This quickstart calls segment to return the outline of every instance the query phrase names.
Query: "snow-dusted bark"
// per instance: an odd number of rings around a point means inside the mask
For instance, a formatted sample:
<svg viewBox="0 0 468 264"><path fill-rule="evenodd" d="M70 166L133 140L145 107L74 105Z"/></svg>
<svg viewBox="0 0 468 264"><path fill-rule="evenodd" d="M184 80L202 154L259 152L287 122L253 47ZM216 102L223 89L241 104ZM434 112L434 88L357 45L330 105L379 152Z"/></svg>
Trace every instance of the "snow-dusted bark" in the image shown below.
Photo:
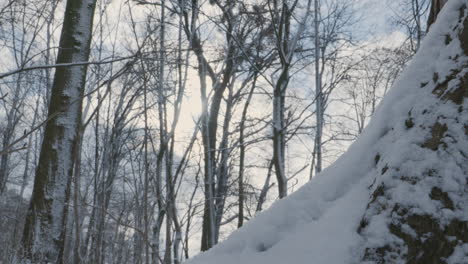
<svg viewBox="0 0 468 264"><path fill-rule="evenodd" d="M74 156L78 147L77 138L81 120L81 110L85 84L87 65L60 67L56 69L48 113L48 120L46 124L43 142L35 179L33 192L24 230L20 257L23 262L41 263L45 262L62 263L65 231L65 226L69 196L69 188L72 176ZM68 0L66 6L57 63L63 63L86 62L89 57L93 17L96 0Z"/></svg>
<svg viewBox="0 0 468 264"><path fill-rule="evenodd" d="M282 73L274 89L273 98L273 163L275 168L275 172L277 177L279 197L283 198L287 196L287 178L285 174L285 147L286 143L285 110L285 95L289 80L289 64L287 63L282 68Z"/></svg>
<svg viewBox="0 0 468 264"><path fill-rule="evenodd" d="M395 145L378 151L375 158L376 168L380 172L371 186L372 194L359 229L360 234L366 239L362 258L365 263L426 263L467 263L468 229L468 83L468 0L448 2L431 29L431 46L422 44L421 51L415 59L430 66L413 65L414 82L406 83L422 90L420 98L413 98L414 102L402 124L391 125L380 140ZM426 71L416 75L416 66Z"/></svg>
<svg viewBox="0 0 468 264"><path fill-rule="evenodd" d="M276 48L278 51L278 55L281 68L278 73L278 78L275 83L273 89L273 112L272 116L273 132L273 163L278 185L279 198L283 198L287 196L288 188L288 179L285 170L285 158L287 127L285 115L286 109L286 94L290 79L292 65L294 64L293 59L299 40L306 27L312 2L312 0L308 0L306 6L305 13L299 21L297 30L293 31L291 25L295 18L294 12L297 12L297 5L289 3L286 1L273 1L273 9L270 10L270 15L274 23Z"/></svg>
<svg viewBox="0 0 468 264"><path fill-rule="evenodd" d="M431 5L430 11L428 19L427 28L429 31L429 28L436 20L439 13L447 1L448 0L432 0Z"/></svg>

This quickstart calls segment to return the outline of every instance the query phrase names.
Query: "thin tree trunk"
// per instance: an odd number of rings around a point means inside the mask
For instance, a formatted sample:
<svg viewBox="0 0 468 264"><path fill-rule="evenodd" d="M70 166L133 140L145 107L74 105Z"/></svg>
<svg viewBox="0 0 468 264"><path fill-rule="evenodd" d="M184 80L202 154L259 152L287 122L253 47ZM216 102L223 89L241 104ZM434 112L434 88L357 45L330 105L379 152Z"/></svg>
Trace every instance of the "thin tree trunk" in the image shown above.
<svg viewBox="0 0 468 264"><path fill-rule="evenodd" d="M156 221L153 226L152 233L152 263L157 264L161 263L160 258L160 240L159 242L161 229L164 219L165 215L165 211L163 210L162 205L159 206L158 216Z"/></svg>
<svg viewBox="0 0 468 264"><path fill-rule="evenodd" d="M202 106L203 108L201 129L203 141L205 175L204 179L205 193L205 201L203 218L201 251L206 251L214 245L214 236L215 232L214 223L215 216L214 207L214 158L213 160L214 152L214 146L211 146L209 124L208 101L206 89L207 89L206 80L206 67L204 63L199 63L199 73L201 85Z"/></svg>
<svg viewBox="0 0 468 264"><path fill-rule="evenodd" d="M277 1L273 1L275 11L272 16L276 22L276 28L275 33L277 38L276 43L281 65L281 70L277 81L274 87L273 96L273 163L278 185L278 194L280 199L287 196L288 188L288 184L285 169L286 128L285 117L285 110L286 90L287 90L290 78L290 69L292 56L293 52L290 50L294 48L296 39L298 38L299 30L295 37L291 40L290 27L292 11L286 1L280 2L281 8L278 9L278 5Z"/></svg>
<svg viewBox="0 0 468 264"><path fill-rule="evenodd" d="M265 203L267 195L269 190L272 185L270 185L270 180L272 173L273 165L273 161L269 161L267 176L261 191L256 208L256 212L258 212L262 211L264 203Z"/></svg>
<svg viewBox="0 0 468 264"><path fill-rule="evenodd" d="M81 257L81 220L79 212L80 210L79 198L80 196L80 188L81 184L80 180L81 174L81 158L82 138L84 131L84 127L80 126L80 131L78 137L78 147L76 148L75 159L76 157L74 172L74 179L73 184L74 188L73 193L73 211L75 231L75 235L73 251L73 264L80 264L82 260Z"/></svg>
<svg viewBox="0 0 468 264"><path fill-rule="evenodd" d="M221 141L219 145L220 158L219 163L217 175L217 186L215 194L215 206L216 210L215 229L215 243L218 243L220 229L221 225L221 221L224 213L224 208L227 195L229 171L229 166L228 164L230 151L229 148L229 132L232 113L233 103L233 87L234 81L229 86L229 92L228 97L226 101L226 107L223 125L223 132Z"/></svg>
<svg viewBox="0 0 468 264"><path fill-rule="evenodd" d="M205 184L205 196L203 222L202 229L201 250L205 251L212 247L216 242L216 216L215 199L214 195L216 191L215 185L216 173L216 163L218 118L224 93L230 82L236 68L235 61L235 55L236 47L233 38L233 33L234 23L227 23L225 34L226 41L228 45L224 59L225 64L219 76L216 74L205 57L201 41L198 36L195 25L198 18L199 4L197 0L192 1L192 10L191 21L189 21L189 16L186 10L183 10L184 24L184 29L190 41L191 49L197 57L202 106L202 117L201 130L203 146L205 169L204 186ZM221 8L225 18L231 20L233 19L232 9L234 5L228 5L225 8ZM209 103L207 87L207 76L211 78L213 94Z"/></svg>
<svg viewBox="0 0 468 264"><path fill-rule="evenodd" d="M244 173L245 153L246 147L244 141L244 136L245 124L247 116L248 109L252 98L253 97L253 93L256 87L257 76L257 72L255 72L253 82L244 106L239 127L239 137L240 153L239 160L240 158L239 167L239 173L238 186L239 190L238 201L239 205L238 206L238 228L243 227L244 217L244 203L245 199L244 180Z"/></svg>
<svg viewBox="0 0 468 264"><path fill-rule="evenodd" d="M0 196L6 189L6 185L8 180L9 174L9 162L11 153L7 150L10 144L13 137L16 126L19 121L19 115L18 110L20 98L20 92L22 85L22 74L19 74L16 80L16 85L12 101L12 105L7 115L7 124L5 129L3 133L2 142L2 149L6 150L0 157Z"/></svg>
<svg viewBox="0 0 468 264"><path fill-rule="evenodd" d="M284 65L281 75L277 83L274 91L273 102L273 162L275 170L278 186L279 198L283 198L287 196L287 178L285 174L285 123L284 119L285 103L285 94L287 86L289 79L289 65Z"/></svg>
<svg viewBox="0 0 468 264"><path fill-rule="evenodd" d="M314 5L314 20L315 42L315 70L316 102L316 123L315 150L316 157L315 160L315 173L317 174L321 172L322 168L322 139L323 117L323 100L321 79L320 66L320 42L319 35L320 37L319 26L319 0L315 0Z"/></svg>

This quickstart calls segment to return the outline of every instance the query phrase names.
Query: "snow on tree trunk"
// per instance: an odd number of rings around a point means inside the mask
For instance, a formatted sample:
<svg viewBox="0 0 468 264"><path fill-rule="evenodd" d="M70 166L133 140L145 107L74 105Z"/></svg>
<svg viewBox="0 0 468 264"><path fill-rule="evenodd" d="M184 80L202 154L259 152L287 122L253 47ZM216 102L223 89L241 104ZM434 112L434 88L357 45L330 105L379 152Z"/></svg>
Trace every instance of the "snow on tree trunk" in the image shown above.
<svg viewBox="0 0 468 264"><path fill-rule="evenodd" d="M443 7L447 1L448 0L432 0L431 5L427 26L427 30L429 30L430 26L436 21L438 15Z"/></svg>
<svg viewBox="0 0 468 264"><path fill-rule="evenodd" d="M285 172L285 151L286 143L285 110L285 103L286 91L289 80L289 66L287 62L282 68L282 71L279 79L275 87L273 97L273 162L277 178L279 198L283 198L287 196L287 178Z"/></svg>
<svg viewBox="0 0 468 264"><path fill-rule="evenodd" d="M416 99L405 120L399 126L405 128L389 127L387 133L381 137L381 141L401 143L403 138L412 139L403 144L398 144L393 148L382 149L375 157L375 166L380 173L371 186L372 194L358 232L366 239L363 257L364 263L404 263L413 264L467 263L468 223L468 55L468 0L457 1L453 0L448 10L444 9L430 30L439 35L437 40L442 48L434 51L426 45L419 57L428 56L428 52L436 52L436 60L427 61L431 66L432 72L420 74L425 78L420 78L421 97Z"/></svg>
<svg viewBox="0 0 468 264"><path fill-rule="evenodd" d="M23 262L44 263L62 263L65 233L65 225L67 217L67 206L69 198L69 189L72 176L74 156L78 147L77 138L81 120L81 110L85 84L87 65L67 67L60 67L56 69L48 113L48 121L46 125L30 206L27 215L22 242L21 257ZM96 0L68 0L65 12L57 63L70 63L88 61L90 50L91 35L93 18Z"/></svg>

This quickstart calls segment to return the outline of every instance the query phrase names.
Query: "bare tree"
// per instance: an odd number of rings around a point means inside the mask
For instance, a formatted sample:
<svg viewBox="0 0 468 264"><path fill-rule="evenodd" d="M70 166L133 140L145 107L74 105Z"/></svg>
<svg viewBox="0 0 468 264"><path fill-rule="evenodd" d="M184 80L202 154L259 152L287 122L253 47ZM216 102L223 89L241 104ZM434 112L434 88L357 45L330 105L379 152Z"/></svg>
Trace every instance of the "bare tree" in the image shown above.
<svg viewBox="0 0 468 264"><path fill-rule="evenodd" d="M286 196L288 191L287 182L287 177L285 173L285 156L286 138L285 105L286 93L290 79L290 72L293 62L293 58L300 38L304 32L308 18L310 14L311 0L308 0L306 4L302 18L299 22L298 28L295 32L291 32L293 14L299 9L298 6L299 1L274 1L268 3L269 11L273 25L275 40L275 46L280 60L281 68L278 74L278 79L274 82L273 103L273 160L278 186L279 197L282 198Z"/></svg>
<svg viewBox="0 0 468 264"><path fill-rule="evenodd" d="M393 23L395 23L397 27L401 28L407 33L408 37L406 41L410 50L414 53L419 49L421 42L424 37L429 25L424 24L423 20L424 21L428 14L430 4L430 0L402 0L398 1L393 1L388 3L393 10ZM432 12L430 12L429 16L431 16Z"/></svg>

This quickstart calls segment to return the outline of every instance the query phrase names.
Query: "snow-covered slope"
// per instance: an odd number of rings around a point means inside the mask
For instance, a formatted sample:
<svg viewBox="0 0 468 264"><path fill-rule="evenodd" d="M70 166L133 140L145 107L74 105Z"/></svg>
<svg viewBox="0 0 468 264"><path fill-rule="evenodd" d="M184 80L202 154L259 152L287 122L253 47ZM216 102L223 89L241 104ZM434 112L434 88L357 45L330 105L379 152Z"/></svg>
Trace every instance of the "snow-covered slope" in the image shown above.
<svg viewBox="0 0 468 264"><path fill-rule="evenodd" d="M372 194L358 232L366 239L361 251L363 263L381 263L438 264L446 263L461 264L468 264L468 6L468 0L449 0L441 12L417 55L393 89L392 93L384 102L381 112L388 119L389 131L378 141L383 147L379 151L376 167L381 171L374 178L374 182L371 187Z"/></svg>
<svg viewBox="0 0 468 264"><path fill-rule="evenodd" d="M468 151L468 47L460 44L459 37L468 38L468 0L449 0L414 59L383 101L370 123L358 140L331 166L298 191L286 198L275 203L271 208L257 216L242 228L233 233L228 239L212 249L189 260L186 264L273 264L288 263L303 264L389 263L445 263L467 263L468 247L467 203ZM428 262L427 254L419 251L440 250L441 253ZM451 238L441 239L451 223L456 223ZM451 248L438 245L437 239L449 243ZM431 217L419 218L415 215Z"/></svg>

